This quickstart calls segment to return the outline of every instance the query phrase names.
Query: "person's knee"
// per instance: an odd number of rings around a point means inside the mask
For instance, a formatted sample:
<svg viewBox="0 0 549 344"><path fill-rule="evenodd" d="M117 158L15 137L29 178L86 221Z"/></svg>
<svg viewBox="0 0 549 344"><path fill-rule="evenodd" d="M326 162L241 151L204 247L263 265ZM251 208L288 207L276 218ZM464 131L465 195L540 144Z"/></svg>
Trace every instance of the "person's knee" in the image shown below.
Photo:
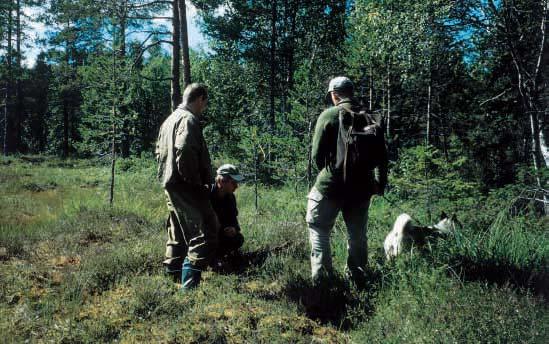
<svg viewBox="0 0 549 344"><path fill-rule="evenodd" d="M309 226L310 241L314 244L312 245L329 245L330 241L330 229L317 227L318 226Z"/></svg>

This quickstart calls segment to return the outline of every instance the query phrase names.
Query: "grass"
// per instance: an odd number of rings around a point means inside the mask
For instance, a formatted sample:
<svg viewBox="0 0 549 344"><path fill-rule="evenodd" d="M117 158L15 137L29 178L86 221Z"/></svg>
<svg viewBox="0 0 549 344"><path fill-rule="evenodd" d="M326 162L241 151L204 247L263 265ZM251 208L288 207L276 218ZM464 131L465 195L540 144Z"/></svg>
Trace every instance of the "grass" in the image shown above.
<svg viewBox="0 0 549 344"><path fill-rule="evenodd" d="M370 210L369 231L369 284L365 290L358 290L344 278L343 267L346 257L345 228L341 219L337 220L332 246L337 273L331 285L319 289L312 286L309 276L309 246L305 218L306 191L304 187L260 188L259 211L255 211L253 186L244 184L237 192L241 225L246 240L237 269L223 273L205 272L199 289L184 294L163 274L161 264L165 241L164 224L166 212L163 194L154 177L154 167L140 160L122 161L117 179L114 207L108 207L109 167L87 161L46 159L4 159L0 160L0 322L1 342L44 342L87 343L95 342L230 343L364 343L463 343L544 343L548 335L547 286L549 247L547 220L527 214L511 217L502 199L466 199L459 203L440 200L432 205L433 212L450 206L464 223L458 234L422 250L414 249L388 264L383 258L382 243L399 211L380 198L373 200ZM422 205L399 199L398 205L423 220L429 217Z"/></svg>

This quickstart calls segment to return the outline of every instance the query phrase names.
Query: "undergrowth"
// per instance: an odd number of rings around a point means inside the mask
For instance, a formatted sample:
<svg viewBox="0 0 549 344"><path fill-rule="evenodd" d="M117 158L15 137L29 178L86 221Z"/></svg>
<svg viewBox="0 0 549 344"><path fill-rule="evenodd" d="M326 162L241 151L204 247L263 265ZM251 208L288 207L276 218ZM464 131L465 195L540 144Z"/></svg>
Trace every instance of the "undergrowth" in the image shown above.
<svg viewBox="0 0 549 344"><path fill-rule="evenodd" d="M304 221L307 189L301 185L274 187L260 186L256 210L253 184L244 183L237 192L241 226L246 240L240 257L225 271L204 273L201 288L184 294L163 273L161 263L164 250L166 208L164 196L155 179L152 164L144 159L122 160L117 178L114 206L108 206L109 166L101 161L34 159L13 159L0 167L0 342L72 342L253 343L366 343L428 343L505 342L542 343L548 338L547 285L549 249L547 219L526 211L518 214L508 210L510 200L501 196L514 193L510 189L484 195L473 192L470 184L464 185L465 194L460 199L454 191L451 199L427 197L406 198L401 184L383 198L374 198L370 208L368 238L369 249L368 284L365 289L358 289L345 278L343 267L346 259L345 225L339 217L331 237L336 274L330 284L315 288L310 281L308 230ZM422 222L433 223L441 210L457 214L460 224L453 235L405 253L392 262L385 262L382 243L399 213L406 211Z"/></svg>

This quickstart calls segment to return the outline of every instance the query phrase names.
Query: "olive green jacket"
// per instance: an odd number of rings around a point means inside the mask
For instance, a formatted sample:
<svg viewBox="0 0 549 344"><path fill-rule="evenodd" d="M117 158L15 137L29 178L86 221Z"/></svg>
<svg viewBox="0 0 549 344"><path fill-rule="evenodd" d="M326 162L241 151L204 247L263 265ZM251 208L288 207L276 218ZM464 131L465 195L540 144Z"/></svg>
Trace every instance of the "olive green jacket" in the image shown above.
<svg viewBox="0 0 549 344"><path fill-rule="evenodd" d="M208 197L207 189L204 186L213 182L211 162L206 143L203 136L202 129L199 118L181 104L164 122L160 129L156 147L156 156L158 164L158 178L164 188L179 184L184 189L201 193L203 197Z"/></svg>
<svg viewBox="0 0 549 344"><path fill-rule="evenodd" d="M349 99L342 99L338 104L327 109L320 114L316 124L312 144L312 156L313 160L320 171L317 177L314 187L325 197L340 199L363 200L371 196L374 182L377 182L383 190L387 182L387 153L385 149L382 153L384 158L383 163L370 173L363 177L368 181L363 185L344 185L343 180L343 171L334 167L336 159L337 143L339 124L339 114L340 106L349 108L357 106L356 101Z"/></svg>

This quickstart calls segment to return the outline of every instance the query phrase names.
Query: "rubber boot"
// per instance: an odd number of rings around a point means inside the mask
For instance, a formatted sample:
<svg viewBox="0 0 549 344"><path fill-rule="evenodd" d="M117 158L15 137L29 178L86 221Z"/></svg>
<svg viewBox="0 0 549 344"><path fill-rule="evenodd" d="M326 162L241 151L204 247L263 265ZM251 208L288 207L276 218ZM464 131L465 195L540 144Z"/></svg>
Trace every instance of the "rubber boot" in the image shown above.
<svg viewBox="0 0 549 344"><path fill-rule="evenodd" d="M187 257L186 257L183 263L182 273L181 278L182 287L180 288L184 291L194 289L199 285L201 277L201 269L195 266L189 261Z"/></svg>

